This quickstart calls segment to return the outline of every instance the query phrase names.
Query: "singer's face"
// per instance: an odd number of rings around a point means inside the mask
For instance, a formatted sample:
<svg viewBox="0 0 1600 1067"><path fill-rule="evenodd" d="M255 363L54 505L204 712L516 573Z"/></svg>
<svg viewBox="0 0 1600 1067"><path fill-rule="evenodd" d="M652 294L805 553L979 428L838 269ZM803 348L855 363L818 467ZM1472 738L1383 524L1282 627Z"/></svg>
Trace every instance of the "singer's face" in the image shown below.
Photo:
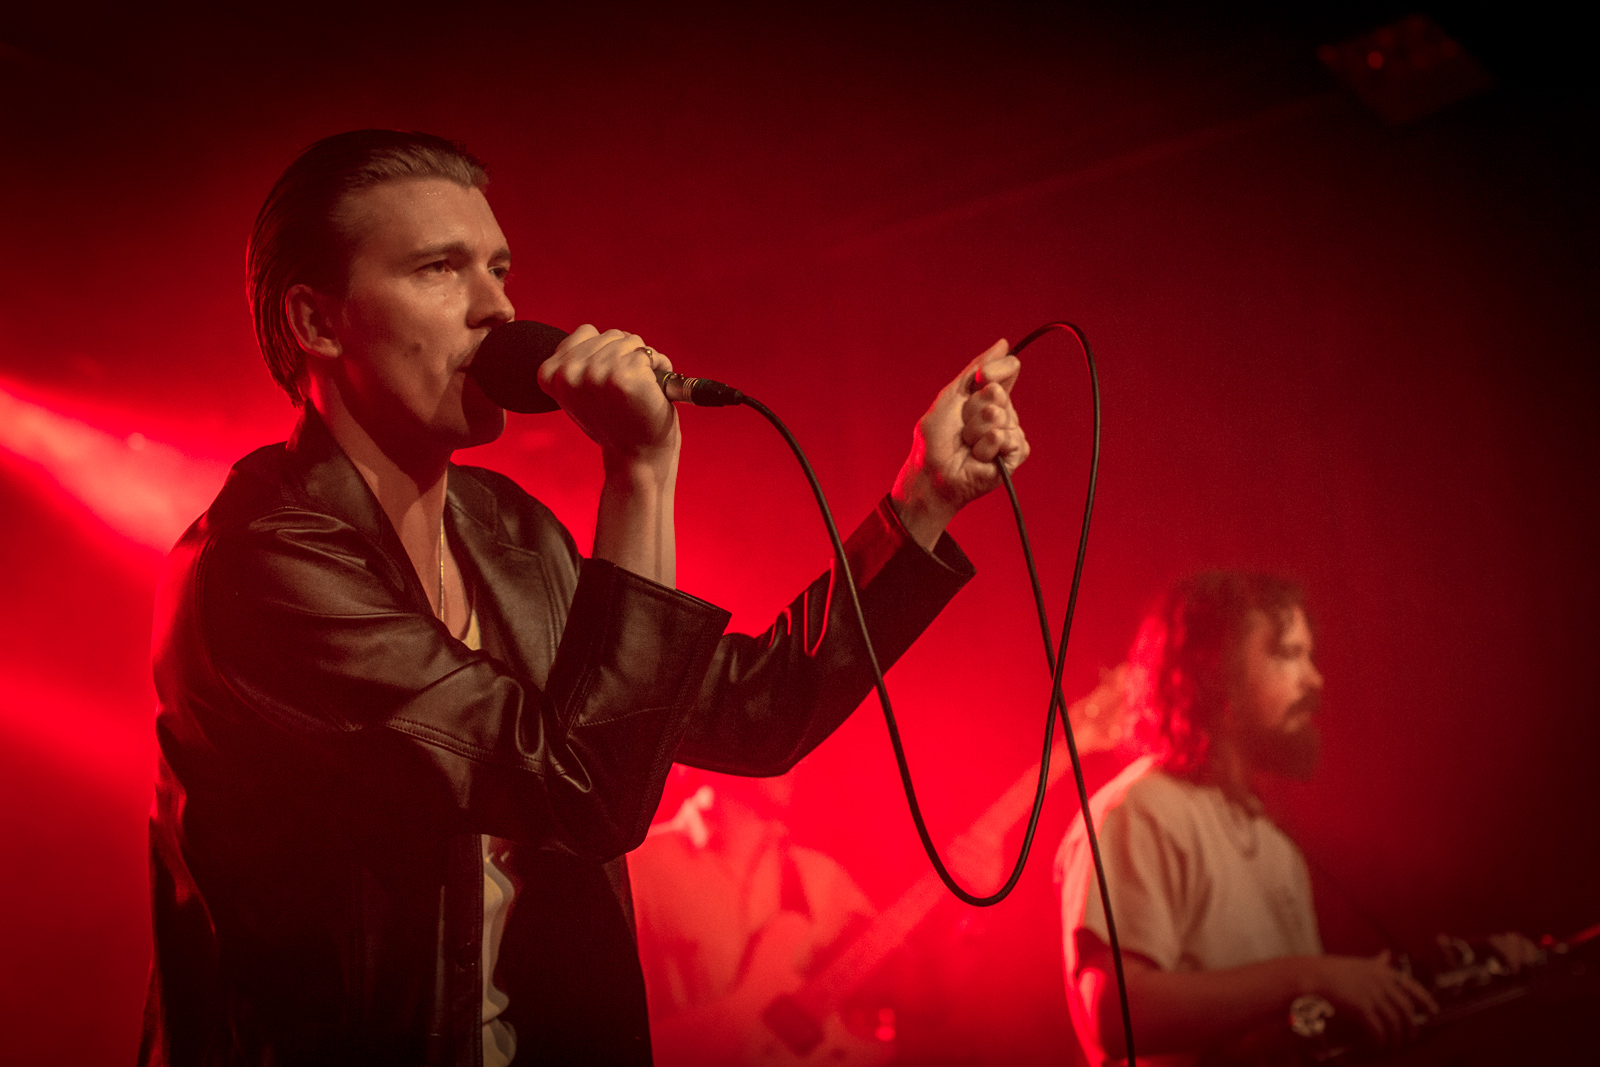
<svg viewBox="0 0 1600 1067"><path fill-rule="evenodd" d="M355 240L346 294L339 304L339 385L347 406L377 440L406 448L453 450L494 440L504 430L505 414L463 372L490 328L511 320L515 311L504 291L511 260L506 241L482 192L440 178L386 182L350 196L341 208L341 222Z"/></svg>
<svg viewBox="0 0 1600 1067"><path fill-rule="evenodd" d="M1323 679L1312 658L1312 636L1304 611L1296 606L1281 629L1263 613L1255 613L1243 647L1243 683L1237 725L1242 749L1256 768L1297 779L1309 779L1317 761L1320 740L1316 721Z"/></svg>

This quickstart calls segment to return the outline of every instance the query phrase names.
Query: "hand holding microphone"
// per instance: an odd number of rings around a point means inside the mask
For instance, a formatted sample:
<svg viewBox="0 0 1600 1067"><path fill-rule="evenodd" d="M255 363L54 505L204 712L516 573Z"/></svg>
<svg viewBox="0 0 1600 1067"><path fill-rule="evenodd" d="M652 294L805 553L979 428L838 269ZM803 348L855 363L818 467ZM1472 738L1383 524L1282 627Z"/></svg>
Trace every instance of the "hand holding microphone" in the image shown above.
<svg viewBox="0 0 1600 1067"><path fill-rule="evenodd" d="M485 338L466 372L476 380L491 400L508 410L520 413L555 412L561 405L540 385L539 373L544 363L553 357L569 335L558 328L534 321L519 320L497 327ZM741 403L744 395L736 389L708 379L689 378L673 371L669 360L654 361L652 369L662 392L672 401L693 403L700 406L729 406ZM631 335L641 350L654 354L636 335ZM579 328L593 332L592 326Z"/></svg>
<svg viewBox="0 0 1600 1067"><path fill-rule="evenodd" d="M591 556L670 588L676 583L676 563L673 498L681 442L677 416L657 377L672 372L669 359L645 345L638 335L612 329L603 333L586 324L570 334L537 322L510 322L489 331L466 370L490 400L512 411L532 413L562 409L601 448L604 474Z"/></svg>
<svg viewBox="0 0 1600 1067"><path fill-rule="evenodd" d="M654 466L675 462L680 437L676 412L655 380L657 368L672 369L669 359L647 346L638 335L617 330L599 331L586 323L562 340L537 370L536 381L541 390L553 399L602 450L608 464L641 462Z"/></svg>
<svg viewBox="0 0 1600 1067"><path fill-rule="evenodd" d="M540 413L563 409L602 448L609 462L676 458L678 436L677 419L670 402L689 402L704 406L728 406L743 401L740 391L707 379L687 378L673 371L670 359L646 345L638 335L616 330L601 333L587 323L569 335L556 327L533 321L514 321L492 329L481 344L467 370L491 401L515 413Z"/></svg>

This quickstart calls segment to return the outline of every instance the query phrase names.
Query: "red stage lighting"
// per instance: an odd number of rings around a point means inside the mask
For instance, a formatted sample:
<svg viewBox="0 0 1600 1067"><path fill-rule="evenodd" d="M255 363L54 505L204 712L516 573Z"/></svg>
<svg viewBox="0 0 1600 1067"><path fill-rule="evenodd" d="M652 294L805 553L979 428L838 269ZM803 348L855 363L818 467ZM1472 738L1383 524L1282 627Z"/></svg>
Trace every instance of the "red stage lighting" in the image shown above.
<svg viewBox="0 0 1600 1067"><path fill-rule="evenodd" d="M0 449L36 465L56 484L110 528L135 543L166 552L186 528L207 507L226 477L227 464L198 458L136 431L120 436L59 413L0 387Z"/></svg>
<svg viewBox="0 0 1600 1067"><path fill-rule="evenodd" d="M71 769L74 782L94 782L114 791L148 789L155 763L155 736L146 717L131 715L56 681L43 680L10 664L0 664L0 732L6 745L29 751L49 764Z"/></svg>

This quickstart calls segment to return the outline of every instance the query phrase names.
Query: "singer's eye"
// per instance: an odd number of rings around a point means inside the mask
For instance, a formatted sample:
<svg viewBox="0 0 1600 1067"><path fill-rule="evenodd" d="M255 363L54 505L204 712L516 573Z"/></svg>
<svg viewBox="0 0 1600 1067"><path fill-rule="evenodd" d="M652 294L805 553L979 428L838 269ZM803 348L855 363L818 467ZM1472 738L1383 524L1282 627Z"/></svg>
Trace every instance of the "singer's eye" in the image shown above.
<svg viewBox="0 0 1600 1067"><path fill-rule="evenodd" d="M511 269L507 266L490 267L490 273L495 277L503 284L507 283L511 275Z"/></svg>
<svg viewBox="0 0 1600 1067"><path fill-rule="evenodd" d="M450 270L450 264L448 260L444 259L440 259L426 264L419 269L423 272L441 274Z"/></svg>

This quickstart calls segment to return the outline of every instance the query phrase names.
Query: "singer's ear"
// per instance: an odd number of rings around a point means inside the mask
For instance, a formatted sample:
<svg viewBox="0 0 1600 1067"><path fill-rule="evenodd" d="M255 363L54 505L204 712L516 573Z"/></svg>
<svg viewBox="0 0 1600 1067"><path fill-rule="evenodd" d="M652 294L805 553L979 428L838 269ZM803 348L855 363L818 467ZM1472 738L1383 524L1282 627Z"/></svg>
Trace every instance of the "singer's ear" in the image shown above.
<svg viewBox="0 0 1600 1067"><path fill-rule="evenodd" d="M289 325L301 350L308 356L331 360L342 356L342 346L334 329L335 301L305 284L295 284L287 290L284 297L284 310Z"/></svg>

